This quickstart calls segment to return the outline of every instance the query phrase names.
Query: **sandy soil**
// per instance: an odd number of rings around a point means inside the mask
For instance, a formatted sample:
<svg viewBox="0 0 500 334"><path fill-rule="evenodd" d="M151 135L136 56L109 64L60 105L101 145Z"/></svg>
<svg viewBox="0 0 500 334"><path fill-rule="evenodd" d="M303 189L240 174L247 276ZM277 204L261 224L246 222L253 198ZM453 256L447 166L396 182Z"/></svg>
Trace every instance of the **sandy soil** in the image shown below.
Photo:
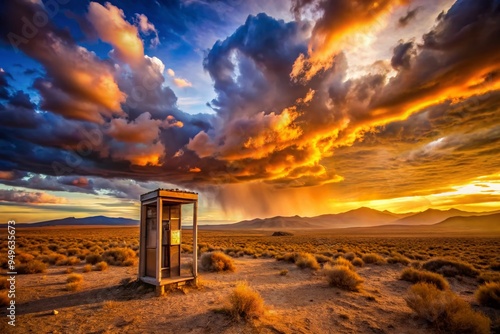
<svg viewBox="0 0 500 334"><path fill-rule="evenodd" d="M154 292L136 283L123 284L123 279L136 279L136 267L110 267L107 271L83 273L82 290L75 292L65 291L66 267L52 267L44 274L17 276L17 291L16 300L17 310L16 327L7 326L4 309L0 323L0 333L258 333L433 333L427 324L414 318L403 298L410 283L398 280L402 265L365 266L356 270L365 280L363 290L359 292L348 292L329 287L320 272L299 269L295 265L270 259L239 258L235 260L237 271L233 273L200 273L202 288L181 288L170 291L161 297L156 297ZM238 281L247 281L265 300L268 310L263 318L249 323L232 321L228 316L214 311L224 305L226 297ZM473 301L474 283L450 279L454 291L469 302ZM285 277L278 274L283 268L289 271ZM75 273L82 273L82 266L75 266ZM51 313L57 309L57 316Z"/></svg>

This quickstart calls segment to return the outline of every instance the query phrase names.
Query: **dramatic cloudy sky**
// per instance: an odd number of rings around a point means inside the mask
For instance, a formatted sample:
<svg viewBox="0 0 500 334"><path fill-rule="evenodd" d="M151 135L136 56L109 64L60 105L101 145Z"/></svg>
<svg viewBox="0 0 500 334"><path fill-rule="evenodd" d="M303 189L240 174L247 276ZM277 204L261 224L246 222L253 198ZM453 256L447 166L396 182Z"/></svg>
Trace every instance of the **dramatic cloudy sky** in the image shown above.
<svg viewBox="0 0 500 334"><path fill-rule="evenodd" d="M400 0L361 1L341 0L215 0L142 1L13 0L0 3L0 219L27 222L70 216L108 215L138 218L138 196L157 187L189 189L200 192L201 222L227 221L277 215L311 215L344 211L362 206L401 212L453 207L473 211L500 210L500 1Z"/></svg>

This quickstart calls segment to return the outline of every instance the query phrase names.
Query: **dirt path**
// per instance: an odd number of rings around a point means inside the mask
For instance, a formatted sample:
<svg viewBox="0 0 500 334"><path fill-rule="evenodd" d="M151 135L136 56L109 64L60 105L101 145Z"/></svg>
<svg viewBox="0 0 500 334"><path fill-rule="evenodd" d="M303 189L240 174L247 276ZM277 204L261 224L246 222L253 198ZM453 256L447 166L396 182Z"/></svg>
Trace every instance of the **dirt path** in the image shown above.
<svg viewBox="0 0 500 334"><path fill-rule="evenodd" d="M6 327L5 314L0 324L0 332L17 333L267 333L421 333L430 331L425 324L414 319L403 298L410 283L398 280L402 267L398 265L368 266L357 270L365 281L363 290L355 293L328 287L325 279L320 273L299 269L295 265L270 259L239 258L235 260L237 271L233 273L201 273L202 288L198 290L192 288L172 291L161 297L155 297L154 293L143 290L136 285L124 287L121 283L124 278L135 279L136 267L110 267L107 271L85 273L81 292L64 291L66 275L63 267L52 267L44 274L18 276L17 313L16 328ZM234 322L225 315L213 311L223 305L226 297L238 281L247 281L249 285L260 293L268 307L266 317L251 324ZM280 276L279 272L285 268L290 272L285 276ZM81 273L82 266L76 266L75 272ZM58 311L57 316L51 313L54 309Z"/></svg>

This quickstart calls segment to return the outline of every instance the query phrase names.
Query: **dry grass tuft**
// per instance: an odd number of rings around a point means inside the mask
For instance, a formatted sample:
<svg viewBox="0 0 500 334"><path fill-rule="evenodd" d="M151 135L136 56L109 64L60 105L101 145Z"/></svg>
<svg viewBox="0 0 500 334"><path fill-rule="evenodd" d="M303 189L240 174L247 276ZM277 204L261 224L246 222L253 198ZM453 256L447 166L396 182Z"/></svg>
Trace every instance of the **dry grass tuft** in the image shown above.
<svg viewBox="0 0 500 334"><path fill-rule="evenodd" d="M9 289L10 286L10 282L8 281L6 277L0 277L0 290Z"/></svg>
<svg viewBox="0 0 500 334"><path fill-rule="evenodd" d="M21 264L16 267L16 270L18 274L30 274L41 273L45 272L47 268L46 264L38 260L33 260L29 262Z"/></svg>
<svg viewBox="0 0 500 334"><path fill-rule="evenodd" d="M101 261L102 261L102 257L98 254L95 254L93 253L86 256L85 260L87 264L93 265Z"/></svg>
<svg viewBox="0 0 500 334"><path fill-rule="evenodd" d="M0 294L0 306L8 306L10 303L10 298L8 298L8 292L6 291L1 291Z"/></svg>
<svg viewBox="0 0 500 334"><path fill-rule="evenodd" d="M438 288L442 290L448 289L449 285L447 281L444 277L439 274L427 271L420 270L412 268L407 268L403 270L401 275L401 279L410 282L414 283L418 283L423 282L433 284Z"/></svg>
<svg viewBox="0 0 500 334"><path fill-rule="evenodd" d="M387 262L391 264L395 264L398 263L402 264L406 266L406 265L410 264L411 260L401 254L397 253L396 254L392 254L392 256L387 259Z"/></svg>
<svg viewBox="0 0 500 334"><path fill-rule="evenodd" d="M92 271L92 266L91 264L87 264L83 267L82 271L85 273Z"/></svg>
<svg viewBox="0 0 500 334"><path fill-rule="evenodd" d="M104 309L112 309L117 307L118 305L119 304L115 301L111 300L108 300L103 302L102 307Z"/></svg>
<svg viewBox="0 0 500 334"><path fill-rule="evenodd" d="M410 287L408 294L405 300L410 308L417 313L418 316L426 320L439 330L444 332L457 333L468 333L487 334L490 330L490 320L482 314L472 310L469 304L449 290L443 291L439 290L435 285L426 283L419 283Z"/></svg>
<svg viewBox="0 0 500 334"><path fill-rule="evenodd" d="M348 253L343 254L343 258L344 258L349 261L352 261L356 256L356 254L352 252L348 252Z"/></svg>
<svg viewBox="0 0 500 334"><path fill-rule="evenodd" d="M81 286L81 282L71 282L66 284L66 290L69 291L76 291L80 290Z"/></svg>
<svg viewBox="0 0 500 334"><path fill-rule="evenodd" d="M368 253L370 254L365 254L362 256L362 260L363 260L365 264L372 264L381 265L386 263L386 261L383 257L378 254L374 253Z"/></svg>
<svg viewBox="0 0 500 334"><path fill-rule="evenodd" d="M352 270L354 270L354 265L348 260L342 257L339 257L331 263L333 264L331 265L336 266L345 266Z"/></svg>
<svg viewBox="0 0 500 334"><path fill-rule="evenodd" d="M230 315L236 320L243 319L247 320L260 317L265 314L265 309L264 302L262 298L259 293L250 288L246 283L238 283L236 287L229 296L229 306L227 310Z"/></svg>
<svg viewBox="0 0 500 334"><path fill-rule="evenodd" d="M321 269L320 268L320 266L316 259L312 254L308 253L299 253L295 261L295 263L299 268L304 269L309 268L315 270Z"/></svg>
<svg viewBox="0 0 500 334"><path fill-rule="evenodd" d="M279 274L281 276L285 276L287 275L289 271L286 269L284 269L280 271Z"/></svg>
<svg viewBox="0 0 500 334"><path fill-rule="evenodd" d="M327 264L324 269L325 274L328 282L330 286L336 287L344 290L353 291L359 291L360 285L362 284L363 280L357 273L346 266L340 265L331 266Z"/></svg>
<svg viewBox="0 0 500 334"><path fill-rule="evenodd" d="M216 252L203 253L200 259L200 263L203 270L219 272L220 271L230 271L232 272L236 270L233 259L225 254L219 251L214 251Z"/></svg>
<svg viewBox="0 0 500 334"><path fill-rule="evenodd" d="M362 259L358 257L356 257L352 260L352 264L357 267L363 267L364 265L364 263Z"/></svg>
<svg viewBox="0 0 500 334"><path fill-rule="evenodd" d="M107 262L103 261L100 262L95 265L95 270L98 271L104 271L108 269L108 265Z"/></svg>
<svg viewBox="0 0 500 334"><path fill-rule="evenodd" d="M113 248L106 251L102 254L102 259L111 265L122 266L131 266L135 264L137 260L136 253L132 249L128 248Z"/></svg>
<svg viewBox="0 0 500 334"><path fill-rule="evenodd" d="M442 274L447 277L453 277L458 275L472 277L477 277L480 272L471 265L463 262L441 258L432 259L424 263L421 268Z"/></svg>
<svg viewBox="0 0 500 334"><path fill-rule="evenodd" d="M500 282L500 273L496 272L482 272L478 278L478 280L480 283L493 282Z"/></svg>
<svg viewBox="0 0 500 334"><path fill-rule="evenodd" d="M476 298L480 305L487 306L498 309L500 308L500 282L489 282L479 287L475 294Z"/></svg>
<svg viewBox="0 0 500 334"><path fill-rule="evenodd" d="M83 276L79 274L74 273L67 276L66 282L69 283L79 282L83 281Z"/></svg>

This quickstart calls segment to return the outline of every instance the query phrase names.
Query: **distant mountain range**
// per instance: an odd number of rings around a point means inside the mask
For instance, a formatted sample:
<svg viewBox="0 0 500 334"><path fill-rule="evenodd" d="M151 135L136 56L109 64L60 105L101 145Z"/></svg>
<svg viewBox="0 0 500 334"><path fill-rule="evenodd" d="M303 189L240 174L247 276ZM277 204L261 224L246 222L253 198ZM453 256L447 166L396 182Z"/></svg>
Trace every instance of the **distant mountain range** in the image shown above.
<svg viewBox="0 0 500 334"><path fill-rule="evenodd" d="M108 226L138 226L140 221L126 218L118 218L103 216L93 216L91 217L80 218L70 217L59 219L39 222L35 223L25 224L17 224L16 227L38 227L61 226L101 226L99 225ZM4 226L7 224L3 224Z"/></svg>
<svg viewBox="0 0 500 334"><path fill-rule="evenodd" d="M429 209L425 211L416 213L397 214L387 211L380 211L363 207L357 209L337 214L328 214L312 217L291 216L291 217L278 216L270 218L247 220L232 224L206 225L199 225L200 229L214 230L218 229L237 230L295 230L304 229L327 229L361 227L391 226L401 228L417 226L425 226L440 229L456 228L462 230L483 230L487 231L500 230L500 211L486 212L468 212L455 209L444 210ZM72 217L29 224L18 224L17 227L79 226L137 226L139 221L126 218L115 218L103 216L93 216L95 217L78 218Z"/></svg>
<svg viewBox="0 0 500 334"><path fill-rule="evenodd" d="M312 217L304 217L296 216L288 217L278 216L270 218L247 220L233 224L219 225L205 225L199 227L206 229L258 229L262 230L291 229L326 229L360 227L393 226L407 227L412 226L422 226L451 227L454 223L461 228L469 227L475 229L479 226L489 229L493 228L500 230L500 211L486 212L469 212L453 209L443 211L434 209L429 209L423 212L414 213L398 214L387 211L380 211L364 207L338 214L329 214ZM479 221L482 223L476 225L475 221Z"/></svg>

